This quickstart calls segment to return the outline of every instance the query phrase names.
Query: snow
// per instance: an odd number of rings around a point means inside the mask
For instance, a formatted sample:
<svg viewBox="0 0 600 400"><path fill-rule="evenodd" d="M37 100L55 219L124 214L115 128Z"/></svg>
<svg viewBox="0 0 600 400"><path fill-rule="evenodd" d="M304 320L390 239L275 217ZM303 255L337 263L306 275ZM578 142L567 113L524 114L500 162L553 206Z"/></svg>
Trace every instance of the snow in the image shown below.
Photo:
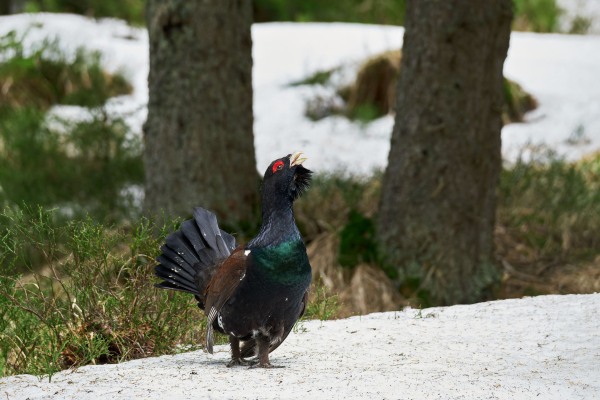
<svg viewBox="0 0 600 400"><path fill-rule="evenodd" d="M546 296L451 307L378 314L326 322L304 322L272 356L272 362L286 368L269 370L224 367L229 351L222 345L212 357L201 351L128 362L117 365L91 366L54 374L52 381L24 375L0 379L0 397L39 399L149 398L305 398L518 399L600 399L600 294L588 295ZM402 45L403 28L346 24L308 24L276 23L253 26L255 137L258 170L262 170L274 158L301 149L311 158L306 165L317 172L349 169L363 174L386 165L393 117L387 116L365 126L335 116L314 123L303 117L305 99L315 94L315 89L286 85L321 69L344 65L351 71L367 57ZM527 123L507 125L502 132L505 157L512 159L528 144L545 143L572 160L600 148L600 36L574 36L513 33L504 72L536 97L541 107L527 116ZM118 20L94 21L80 16L60 14L24 14L0 18L0 36L12 29L22 33L29 30L28 44L46 37L57 37L68 53L81 46L102 51L107 70L124 72L134 86L133 94L110 100L109 111L125 115L137 135L146 116L148 60L148 41L145 30L130 27ZM76 107L54 107L53 113L85 119L85 111Z"/></svg>
<svg viewBox="0 0 600 400"><path fill-rule="evenodd" d="M309 156L308 167L316 171L351 170L356 173L366 174L386 166L393 121L393 116L386 116L366 125L351 122L342 117L331 117L315 122L304 117L305 101L323 90L305 86L289 87L289 83L303 78L319 70L343 66L347 74L353 71L368 57L386 50L401 48L403 27L332 23L270 23L253 25L255 142L258 170L262 171L271 160L299 149ZM510 50L505 65L505 75L516 81L537 98L540 107L526 117L527 123L511 124L504 127L502 134L504 157L513 161L524 148L544 144L569 159L576 159L600 149L600 81L597 77L600 70L600 36L516 33L511 36ZM28 43L47 37L57 37L68 53L80 46L101 51L107 70L124 72L134 86L134 94L111 99L107 109L124 116L136 134L141 134L141 128L146 116L148 60L148 38L144 29L130 27L121 21L109 19L95 21L80 16L64 14L22 14L0 18L0 36L13 28L22 33L28 30ZM74 118L85 118L85 112L77 107L58 106L53 108L53 113ZM574 3L570 8L575 10L578 3Z"/></svg>
<svg viewBox="0 0 600 400"><path fill-rule="evenodd" d="M536 97L541 106L527 115L527 123L506 125L502 132L504 155L513 155L527 143L539 144L544 143L572 160L600 148L600 81L597 76L600 69L600 36L548 35L521 33L517 35L513 33L504 70L507 77L515 80ZM569 138L583 143L573 145L568 144ZM579 138L575 135L579 128L583 136Z"/></svg>
<svg viewBox="0 0 600 400"><path fill-rule="evenodd" d="M577 17L589 19L590 27L587 33L600 34L600 1L596 0L557 0L557 4L562 11L561 19L559 17L559 22L560 30L563 31L568 32L572 26L573 20Z"/></svg>
<svg viewBox="0 0 600 400"><path fill-rule="evenodd" d="M290 399L294 398L321 399L546 399L600 399L600 294L547 296L418 310L412 309L325 322L313 321L302 323L271 356L271 363L285 367L268 370L224 366L229 357L227 346L216 346L214 357L202 351L132 361L116 365L89 366L56 374L51 380L22 375L0 379L0 397L11 399L160 399Z"/></svg>

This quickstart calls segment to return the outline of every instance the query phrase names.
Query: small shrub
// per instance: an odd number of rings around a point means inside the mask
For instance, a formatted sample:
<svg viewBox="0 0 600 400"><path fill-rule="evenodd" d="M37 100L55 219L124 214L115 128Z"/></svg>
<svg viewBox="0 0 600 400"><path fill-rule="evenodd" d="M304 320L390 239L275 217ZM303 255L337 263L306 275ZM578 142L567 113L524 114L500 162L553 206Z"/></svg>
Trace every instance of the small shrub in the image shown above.
<svg viewBox="0 0 600 400"><path fill-rule="evenodd" d="M110 75L103 71L100 64L100 54L79 49L71 60L63 53L57 41L46 40L25 51L22 38L13 31L0 38L0 84L4 92L0 100L0 205L38 204L47 207L59 207L65 215L82 215L86 213L111 220L135 216L139 209L129 189L142 183L141 139L132 134L122 117L109 117L102 107L109 97L130 92L132 88L121 75ZM45 111L54 104L73 104L90 108L88 120L76 122L47 117Z"/></svg>
<svg viewBox="0 0 600 400"><path fill-rule="evenodd" d="M514 0L515 14L513 25L513 29L538 32L557 32L559 28L559 20L562 12L561 8L557 5L556 0Z"/></svg>
<svg viewBox="0 0 600 400"><path fill-rule="evenodd" d="M339 299L337 295L330 295L321 280L316 280L313 284L311 288L309 301L305 313L302 318L302 320L320 319L321 321L335 319L340 309Z"/></svg>
<svg viewBox="0 0 600 400"><path fill-rule="evenodd" d="M81 105L87 107L98 107L103 105L109 97L131 93L132 87L121 74L110 75L103 70L100 63L101 57L100 52L90 52L82 48L77 49L75 56L71 59L62 51L57 40L44 40L28 50L23 47L24 36L18 37L14 30L0 38L0 85L3 89L3 95L0 99L0 110L27 107L34 107L44 110L55 104Z"/></svg>
<svg viewBox="0 0 600 400"><path fill-rule="evenodd" d="M505 78L503 82L504 95L503 114L503 120L504 124L507 124L515 122L522 122L526 113L537 108L537 101L532 95L528 93L517 83Z"/></svg>
<svg viewBox="0 0 600 400"><path fill-rule="evenodd" d="M567 33L574 34L587 34L592 26L594 20L590 17L586 17L581 15L577 15L571 20L571 25Z"/></svg>
<svg viewBox="0 0 600 400"><path fill-rule="evenodd" d="M74 13L84 15L95 18L109 17L123 19L131 23L140 25L144 23L144 0L27 0L25 4L25 10L28 12L53 12Z"/></svg>
<svg viewBox="0 0 600 400"><path fill-rule="evenodd" d="M377 1L351 0L343 0L335 2L324 2L316 0L294 1L270 0L253 0L254 16L256 22L279 21L286 21L307 22L311 21L332 22L350 22L400 25L404 22L405 6L405 0L381 0Z"/></svg>
<svg viewBox="0 0 600 400"><path fill-rule="evenodd" d="M153 264L162 237L175 226L157 227L144 219L130 229L118 229L101 225L89 219L77 220L61 225L53 225L54 215L43 210L26 208L21 210L5 209L0 216L5 224L0 243L1 262L5 265L0 276L0 375L26 373L50 375L61 369L89 364L111 363L130 359L176 352L180 345L195 346L201 343L204 329L203 320L191 296L154 289ZM32 269L29 256L32 248L44 257L42 268ZM14 275L15 269L28 270L22 277Z"/></svg>
<svg viewBox="0 0 600 400"><path fill-rule="evenodd" d="M340 244L339 248L338 261L341 266L348 267L354 267L360 263L371 263L377 260L376 254L375 227L374 222L357 211L352 209L349 214L347 223L342 229L340 233Z"/></svg>
<svg viewBox="0 0 600 400"><path fill-rule="evenodd" d="M123 195L123 190L132 185L143 183L143 166L141 158L141 139L130 134L128 127L122 119L108 117L101 109L94 113L91 121L74 122L55 120L49 125L41 111L30 108L22 108L0 119L0 204L37 204L47 207L59 207L67 215L79 215L90 213L97 217L111 220L135 216L139 210L132 206L133 199Z"/></svg>

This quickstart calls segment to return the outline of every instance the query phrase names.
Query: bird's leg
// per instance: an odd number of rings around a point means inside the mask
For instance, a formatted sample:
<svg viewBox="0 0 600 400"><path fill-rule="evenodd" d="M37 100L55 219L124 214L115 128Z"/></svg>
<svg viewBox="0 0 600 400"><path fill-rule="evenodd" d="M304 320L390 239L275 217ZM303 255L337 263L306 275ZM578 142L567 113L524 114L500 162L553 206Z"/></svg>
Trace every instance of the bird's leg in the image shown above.
<svg viewBox="0 0 600 400"><path fill-rule="evenodd" d="M258 348L258 364L251 367L251 368L255 367L264 368L283 368L283 366L276 366L271 364L269 360L270 341L268 337L263 335L259 335L256 339Z"/></svg>
<svg viewBox="0 0 600 400"><path fill-rule="evenodd" d="M230 335L229 339L231 350L231 359L227 366L227 367L240 366L251 366L256 363L252 361L245 360L241 358L241 354L239 340L238 338Z"/></svg>

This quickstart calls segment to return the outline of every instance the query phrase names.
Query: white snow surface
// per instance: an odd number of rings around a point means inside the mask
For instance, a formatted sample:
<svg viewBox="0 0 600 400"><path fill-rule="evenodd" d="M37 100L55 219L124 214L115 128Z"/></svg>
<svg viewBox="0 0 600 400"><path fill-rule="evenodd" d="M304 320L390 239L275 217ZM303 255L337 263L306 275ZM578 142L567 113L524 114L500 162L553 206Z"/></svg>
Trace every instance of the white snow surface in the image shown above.
<svg viewBox="0 0 600 400"><path fill-rule="evenodd" d="M54 375L51 382L27 374L0 379L0 398L15 399L204 399L471 399L557 399L599 399L600 392L600 294L587 295L555 295L417 310L413 309L324 322L317 321L303 322L271 356L271 363L285 368L266 369L225 366L229 356L227 346L217 346L214 357L202 351L131 361L116 365L88 366Z"/></svg>
<svg viewBox="0 0 600 400"><path fill-rule="evenodd" d="M332 89L320 89L306 86L290 87L289 83L304 78L317 71L342 65L348 71L354 71L368 57L386 50L401 48L403 27L335 23L270 23L253 25L254 132L258 171L262 171L273 159L300 149L310 158L306 165L317 172L342 170L362 174L386 167L394 116L384 117L365 125L354 123L342 117L331 117L315 122L304 117L305 101L321 92L331 93ZM512 161L527 146L545 144L569 159L576 159L600 148L600 36L518 33L511 35L510 49L505 65L505 75L519 83L539 100L539 108L526 117L527 122L505 126L502 133L504 157ZM106 68L112 71L122 71L133 82L134 94L111 99L108 110L126 116L135 133L141 134L141 127L146 117L148 60L148 39L145 29L130 27L120 20L105 19L97 21L74 15L40 13L0 17L0 36L13 29L21 33L28 31L28 44L46 37L57 38L65 49L71 52L79 46L101 51ZM85 118L85 110L71 106L57 106L52 112L76 118Z"/></svg>

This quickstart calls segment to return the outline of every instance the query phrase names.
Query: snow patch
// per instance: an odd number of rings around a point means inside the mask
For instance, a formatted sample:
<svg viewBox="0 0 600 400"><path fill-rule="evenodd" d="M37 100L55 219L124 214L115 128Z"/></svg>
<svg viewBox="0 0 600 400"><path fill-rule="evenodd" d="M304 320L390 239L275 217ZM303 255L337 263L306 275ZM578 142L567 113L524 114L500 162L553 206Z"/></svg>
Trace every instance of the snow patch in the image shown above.
<svg viewBox="0 0 600 400"><path fill-rule="evenodd" d="M216 346L213 357L201 351L137 360L114 365L90 366L55 374L50 382L27 374L0 379L0 396L8 398L59 399L175 399L290 399L297 398L322 399L515 399L600 399L600 294L588 295L545 296L420 310L410 309L325 322L317 321L303 322L270 357L273 364L286 367L270 370L225 367L229 357L228 346Z"/></svg>

